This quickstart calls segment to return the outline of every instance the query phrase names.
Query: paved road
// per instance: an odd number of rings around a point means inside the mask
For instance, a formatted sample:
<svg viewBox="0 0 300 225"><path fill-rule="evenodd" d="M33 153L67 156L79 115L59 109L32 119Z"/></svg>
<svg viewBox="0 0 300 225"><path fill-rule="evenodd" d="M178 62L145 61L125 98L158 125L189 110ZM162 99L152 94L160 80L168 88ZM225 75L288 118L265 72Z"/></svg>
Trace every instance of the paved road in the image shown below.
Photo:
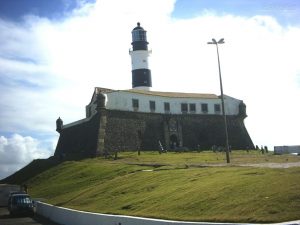
<svg viewBox="0 0 300 225"><path fill-rule="evenodd" d="M27 225L58 225L58 224L51 222L43 218L36 216L32 217L34 218L26 217L17 217L11 218L7 209L2 207L0 207L0 225L22 225L26 224Z"/></svg>

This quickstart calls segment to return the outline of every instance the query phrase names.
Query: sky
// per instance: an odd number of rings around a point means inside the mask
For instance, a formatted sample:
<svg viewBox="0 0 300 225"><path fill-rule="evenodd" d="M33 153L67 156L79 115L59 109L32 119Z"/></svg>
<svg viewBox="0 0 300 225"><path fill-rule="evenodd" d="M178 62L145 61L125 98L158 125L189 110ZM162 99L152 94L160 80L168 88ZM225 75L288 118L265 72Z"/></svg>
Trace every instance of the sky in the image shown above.
<svg viewBox="0 0 300 225"><path fill-rule="evenodd" d="M37 158L46 158L53 155L59 135L55 130L55 121L60 115L65 125L85 117L85 106L89 103L95 86L116 89L131 89L131 61L128 51L131 46L131 32L138 21L147 32L147 36L152 54L150 60L153 90L220 94L216 48L206 44L213 38L217 39L224 38L226 43L219 46L224 94L243 100L247 106L247 116L245 124L255 145L266 146L272 150L275 145L300 145L299 135L300 119L300 65L299 61L300 45L300 2L293 0L225 0L219 1L197 0L52 0L0 0L0 179L13 173Z"/></svg>

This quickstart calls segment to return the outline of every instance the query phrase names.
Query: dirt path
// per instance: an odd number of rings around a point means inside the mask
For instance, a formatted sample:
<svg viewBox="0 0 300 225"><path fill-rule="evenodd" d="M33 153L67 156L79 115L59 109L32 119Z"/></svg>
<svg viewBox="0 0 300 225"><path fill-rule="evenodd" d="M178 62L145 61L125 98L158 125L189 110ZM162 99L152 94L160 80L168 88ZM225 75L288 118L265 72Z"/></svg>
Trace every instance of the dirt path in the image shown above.
<svg viewBox="0 0 300 225"><path fill-rule="evenodd" d="M296 167L300 167L300 162L292 162L288 163L259 163L251 164L253 163L245 164L240 164L237 166L244 166L257 167L276 168L285 168Z"/></svg>
<svg viewBox="0 0 300 225"><path fill-rule="evenodd" d="M184 164L182 165L186 167L184 168L195 167L247 167L266 168L283 168L300 167L300 162L274 163L271 162L267 163L229 163L231 164L223 163L210 163ZM157 168L158 169L153 169L156 170L160 170L159 167L164 166L173 166L170 164L164 164L154 163L156 164L150 163L127 163L130 165L150 166ZM152 171L154 170L152 169L146 169L144 170L141 171Z"/></svg>
<svg viewBox="0 0 300 225"><path fill-rule="evenodd" d="M300 162L291 162L289 163L231 163L229 164L225 163L211 164L205 163L207 164L194 164L188 166L195 167L214 167L233 166L248 167L267 168L285 168L296 167L300 167Z"/></svg>

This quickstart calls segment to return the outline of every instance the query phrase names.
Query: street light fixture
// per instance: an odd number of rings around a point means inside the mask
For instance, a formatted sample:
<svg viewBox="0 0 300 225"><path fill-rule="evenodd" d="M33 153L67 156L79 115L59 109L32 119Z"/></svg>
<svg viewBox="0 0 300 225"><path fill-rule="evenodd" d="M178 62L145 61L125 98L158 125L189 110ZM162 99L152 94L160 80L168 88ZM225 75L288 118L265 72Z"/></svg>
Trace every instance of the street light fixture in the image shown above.
<svg viewBox="0 0 300 225"><path fill-rule="evenodd" d="M220 63L218 47L218 44L224 44L224 38L221 39L217 42L213 37L212 42L208 42L207 44L212 44L216 45L218 61L219 75L220 84L221 94L222 112L224 120L225 133L226 141L226 159L227 163L230 163L229 150L228 132L227 127L227 123L225 111L224 102L223 88L222 81L221 72Z"/></svg>

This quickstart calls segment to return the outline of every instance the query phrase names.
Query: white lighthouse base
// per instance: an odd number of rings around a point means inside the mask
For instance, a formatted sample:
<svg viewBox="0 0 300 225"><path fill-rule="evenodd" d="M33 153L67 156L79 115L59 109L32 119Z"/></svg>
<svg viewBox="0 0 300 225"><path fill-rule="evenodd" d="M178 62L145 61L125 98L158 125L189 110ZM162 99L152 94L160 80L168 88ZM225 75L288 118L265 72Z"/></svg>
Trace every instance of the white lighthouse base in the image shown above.
<svg viewBox="0 0 300 225"><path fill-rule="evenodd" d="M135 90L140 90L151 91L151 87L145 86L139 86L137 87L132 88Z"/></svg>

